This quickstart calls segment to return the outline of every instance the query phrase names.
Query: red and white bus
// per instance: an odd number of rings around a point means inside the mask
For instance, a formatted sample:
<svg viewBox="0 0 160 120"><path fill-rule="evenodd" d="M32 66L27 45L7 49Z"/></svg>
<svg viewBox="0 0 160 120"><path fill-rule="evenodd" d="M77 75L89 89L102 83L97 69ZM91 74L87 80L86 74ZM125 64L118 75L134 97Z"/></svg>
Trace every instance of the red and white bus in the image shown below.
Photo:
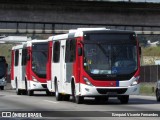
<svg viewBox="0 0 160 120"><path fill-rule="evenodd" d="M70 96L73 96L74 101L77 103L82 103L85 97L95 97L96 100L108 100L109 97L118 97L121 103L128 103L129 99L129 95L139 94L139 88L140 66L140 49L136 34L131 31L127 31L109 30L105 28L80 28L76 30L72 30L67 34L57 35L49 38L49 44L47 68L47 86L50 92L55 92L56 100L69 100Z"/></svg>
<svg viewBox="0 0 160 120"><path fill-rule="evenodd" d="M12 87L16 89L16 91L17 95L24 94L28 94L29 96L33 95L34 91L46 91L49 95L49 92L47 88L46 79L46 65L47 61L48 45L48 41L46 40L31 40L29 41L23 43L23 44L15 46L12 49L12 53L11 72L11 83Z"/></svg>

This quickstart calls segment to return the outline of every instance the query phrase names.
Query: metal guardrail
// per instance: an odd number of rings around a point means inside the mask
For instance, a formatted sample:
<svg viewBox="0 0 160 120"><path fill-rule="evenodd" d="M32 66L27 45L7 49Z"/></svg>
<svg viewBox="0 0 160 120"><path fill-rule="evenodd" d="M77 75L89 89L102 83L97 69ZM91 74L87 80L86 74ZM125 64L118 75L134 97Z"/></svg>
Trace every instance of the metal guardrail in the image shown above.
<svg viewBox="0 0 160 120"><path fill-rule="evenodd" d="M40 22L25 22L7 21L0 21L0 27L1 25L0 32L1 33L10 33L17 34L15 33L22 34L47 34L60 33L64 33L68 32L69 29L74 29L84 27L105 27L109 29L115 29L128 30L132 30L137 32L137 34L160 34L160 26L144 25L135 25L129 24L131 25L121 24L97 24L79 23L64 23L56 22L58 23Z"/></svg>
<svg viewBox="0 0 160 120"><path fill-rule="evenodd" d="M140 73L140 81L143 82L158 82L156 81L160 80L160 65L151 65L149 66L141 66Z"/></svg>

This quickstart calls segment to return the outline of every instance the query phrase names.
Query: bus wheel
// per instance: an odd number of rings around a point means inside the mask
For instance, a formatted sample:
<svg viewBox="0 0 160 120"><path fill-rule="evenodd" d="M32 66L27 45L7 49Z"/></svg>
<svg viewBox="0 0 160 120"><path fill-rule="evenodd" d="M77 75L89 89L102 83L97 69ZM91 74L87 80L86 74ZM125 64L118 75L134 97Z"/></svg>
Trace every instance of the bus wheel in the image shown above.
<svg viewBox="0 0 160 120"><path fill-rule="evenodd" d="M83 103L84 99L84 97L82 96L76 95L76 93L75 84L73 82L72 89L72 93L73 101L78 104L79 104Z"/></svg>
<svg viewBox="0 0 160 120"><path fill-rule="evenodd" d="M63 100L65 101L69 101L70 99L70 95L63 95Z"/></svg>
<svg viewBox="0 0 160 120"><path fill-rule="evenodd" d="M156 92L156 96L157 102L160 102L160 92L157 88Z"/></svg>
<svg viewBox="0 0 160 120"><path fill-rule="evenodd" d="M80 96L76 96L75 98L75 102L78 104L82 104L84 100L84 97Z"/></svg>
<svg viewBox="0 0 160 120"><path fill-rule="evenodd" d="M29 96L33 96L33 92L35 92L33 90L29 90L27 91Z"/></svg>
<svg viewBox="0 0 160 120"><path fill-rule="evenodd" d="M121 104L127 104L129 100L129 95L121 95L123 96L119 96L118 99L120 100Z"/></svg>
<svg viewBox="0 0 160 120"><path fill-rule="evenodd" d="M4 86L0 86L0 89L3 90L4 90Z"/></svg>
<svg viewBox="0 0 160 120"><path fill-rule="evenodd" d="M18 84L16 82L16 93L17 95L21 95L21 90L18 89Z"/></svg>
<svg viewBox="0 0 160 120"><path fill-rule="evenodd" d="M25 90L23 90L21 91L22 95L27 95L27 91Z"/></svg>
<svg viewBox="0 0 160 120"><path fill-rule="evenodd" d="M25 90L22 91L23 96L24 95L27 95L28 94L27 91L28 93L27 88L27 81L25 77Z"/></svg>
<svg viewBox="0 0 160 120"><path fill-rule="evenodd" d="M56 99L57 101L61 101L62 100L62 96L59 92L58 89L58 85L56 81L55 88L55 93Z"/></svg>

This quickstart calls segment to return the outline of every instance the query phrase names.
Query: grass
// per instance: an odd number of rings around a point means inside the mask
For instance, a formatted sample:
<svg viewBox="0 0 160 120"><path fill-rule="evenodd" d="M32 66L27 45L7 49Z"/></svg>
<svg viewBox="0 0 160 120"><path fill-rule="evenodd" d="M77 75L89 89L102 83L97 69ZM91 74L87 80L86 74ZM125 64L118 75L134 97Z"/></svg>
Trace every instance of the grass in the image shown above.
<svg viewBox="0 0 160 120"><path fill-rule="evenodd" d="M148 47L142 48L142 55L145 56L160 56L160 46L156 46L158 47Z"/></svg>
<svg viewBox="0 0 160 120"><path fill-rule="evenodd" d="M11 61L11 50L13 45L9 44L0 44L0 56L5 56L7 63L9 63L10 65Z"/></svg>
<svg viewBox="0 0 160 120"><path fill-rule="evenodd" d="M155 90L156 86L155 83L141 83L140 88L140 95L144 95L155 96Z"/></svg>

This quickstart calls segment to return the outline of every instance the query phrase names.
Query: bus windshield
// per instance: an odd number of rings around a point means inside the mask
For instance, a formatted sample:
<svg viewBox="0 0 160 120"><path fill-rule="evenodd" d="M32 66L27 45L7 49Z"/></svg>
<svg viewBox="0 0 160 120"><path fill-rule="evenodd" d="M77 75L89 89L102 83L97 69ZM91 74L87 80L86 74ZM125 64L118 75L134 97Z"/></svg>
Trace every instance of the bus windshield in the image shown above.
<svg viewBox="0 0 160 120"><path fill-rule="evenodd" d="M87 72L93 75L104 75L108 74L123 75L130 74L136 71L138 66L137 63L137 52L136 41L135 39L131 39L128 34L123 36L117 35L117 36L113 34L111 35L97 35L99 34L93 36L88 37L88 39L84 40L84 67Z"/></svg>
<svg viewBox="0 0 160 120"><path fill-rule="evenodd" d="M47 45L49 44L45 43L36 43L35 45L35 42L32 46L32 69L35 74L39 77L44 78L46 77L46 70L47 56L47 49L48 51Z"/></svg>

